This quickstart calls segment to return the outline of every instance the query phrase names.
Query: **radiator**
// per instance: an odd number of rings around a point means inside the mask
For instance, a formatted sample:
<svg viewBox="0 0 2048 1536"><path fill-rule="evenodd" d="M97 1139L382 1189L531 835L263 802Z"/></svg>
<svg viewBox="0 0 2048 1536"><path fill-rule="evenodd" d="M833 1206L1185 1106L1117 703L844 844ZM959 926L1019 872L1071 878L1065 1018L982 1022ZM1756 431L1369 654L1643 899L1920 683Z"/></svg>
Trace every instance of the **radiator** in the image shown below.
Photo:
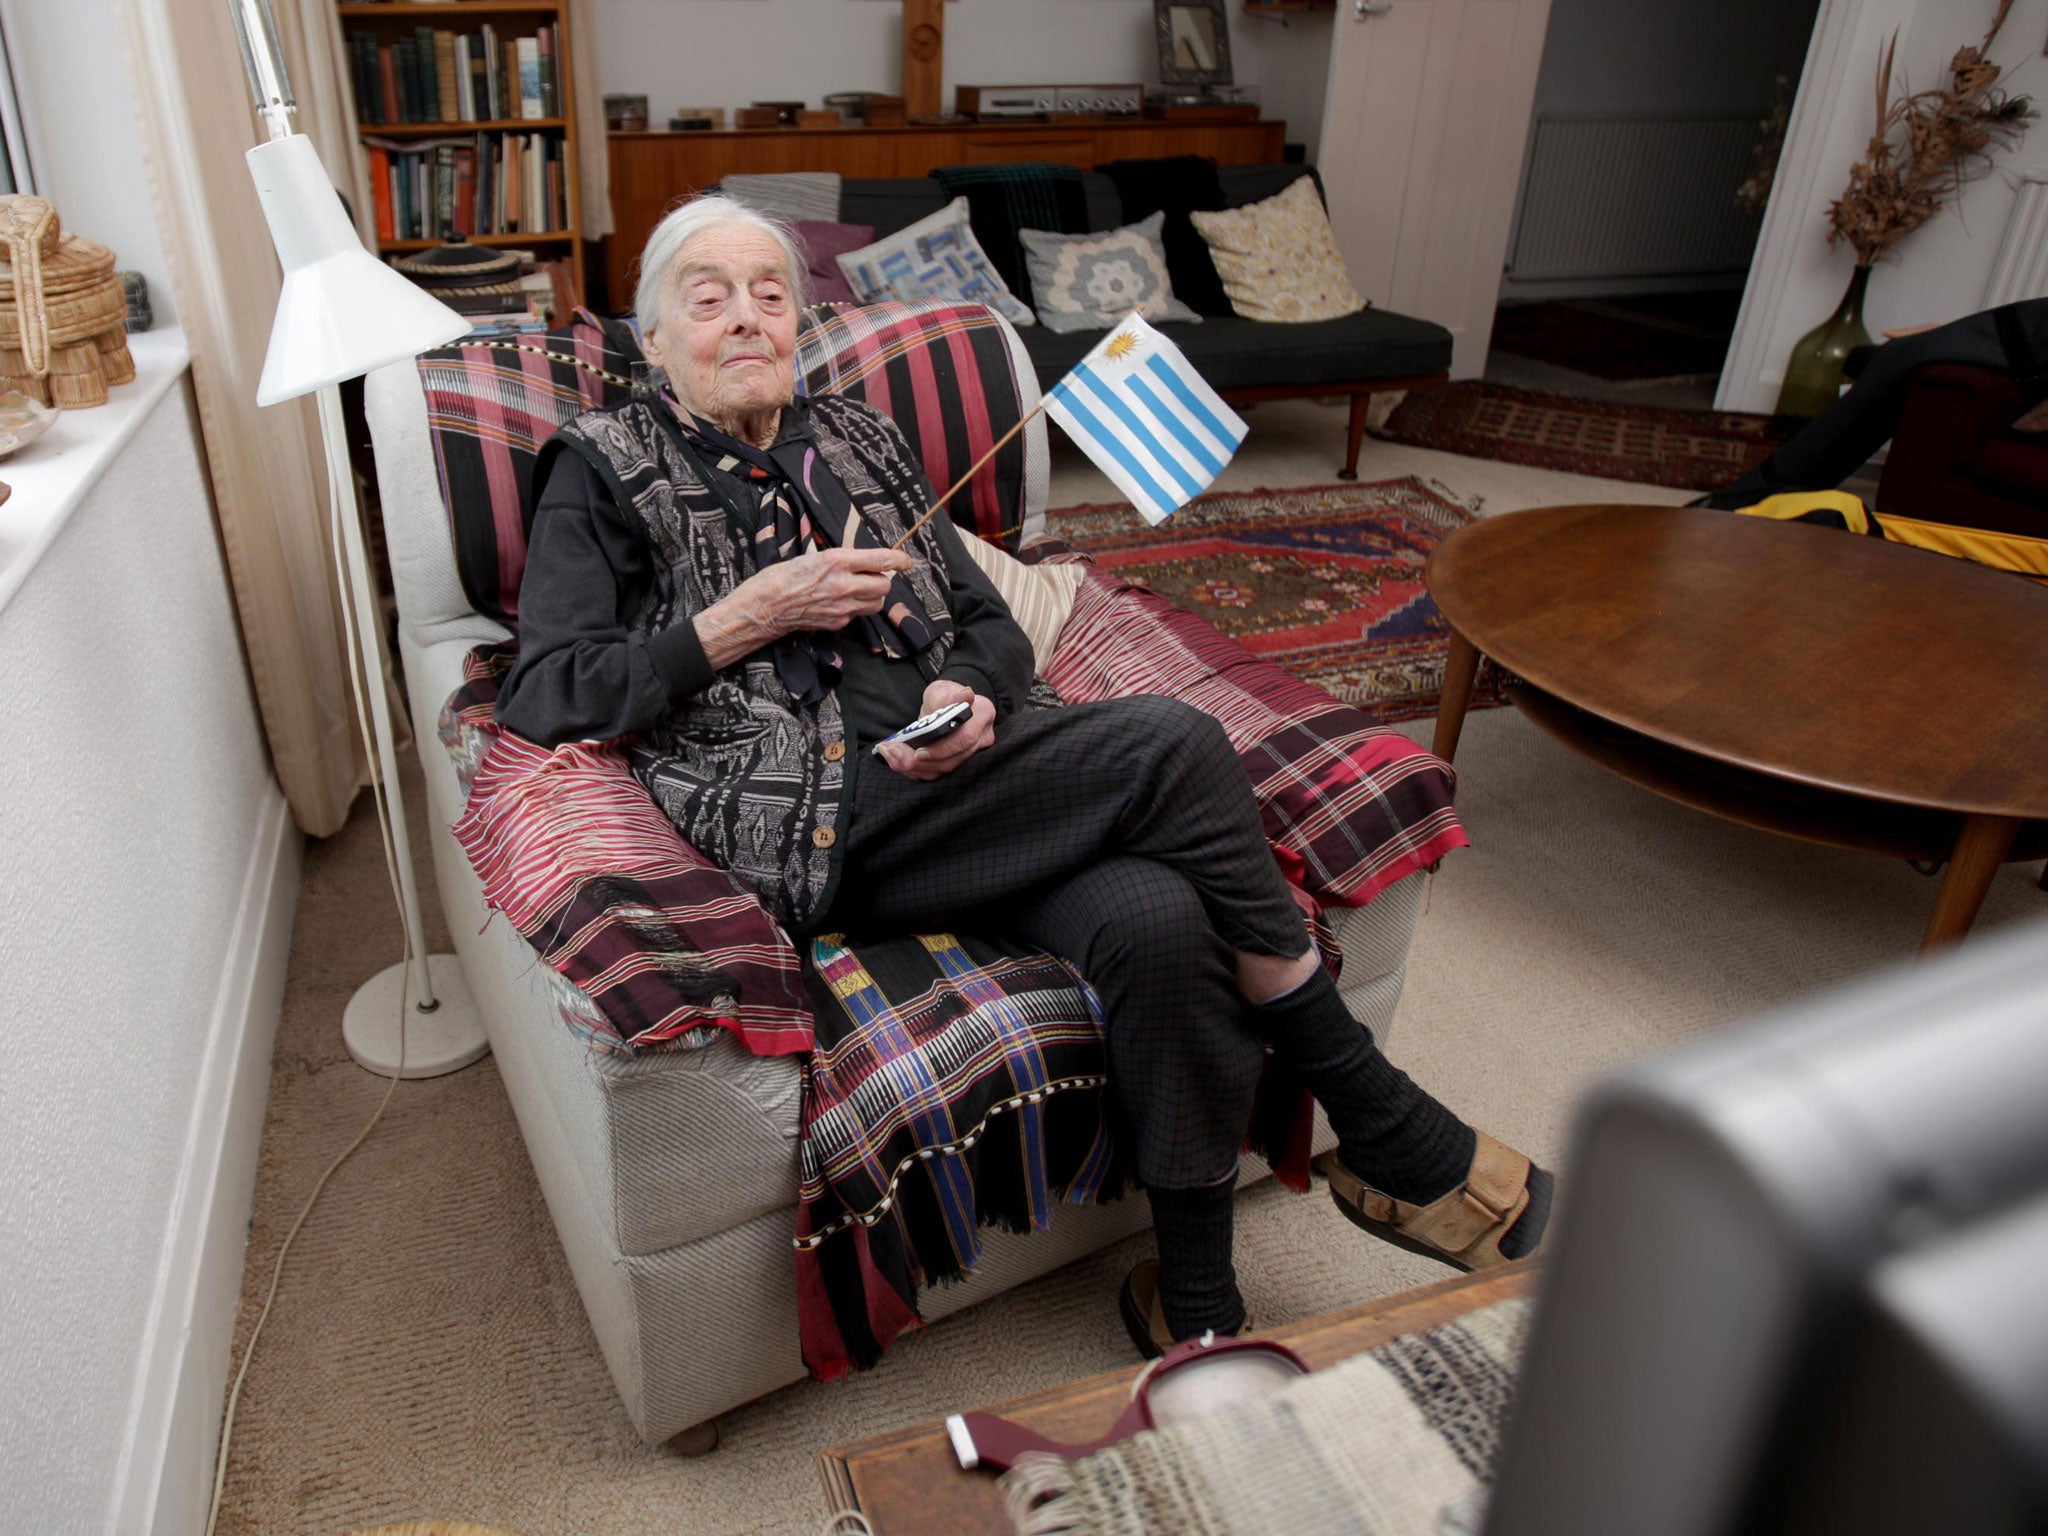
<svg viewBox="0 0 2048 1536"><path fill-rule="evenodd" d="M2020 181L2014 207L1985 292L1984 309L2027 299L2048 298L2048 166L2027 171Z"/></svg>
<svg viewBox="0 0 2048 1536"><path fill-rule="evenodd" d="M1751 174L1759 118L1538 114L1534 128L1507 276L1517 282L1741 272L1748 268L1759 220L1736 205L1733 192Z"/></svg>

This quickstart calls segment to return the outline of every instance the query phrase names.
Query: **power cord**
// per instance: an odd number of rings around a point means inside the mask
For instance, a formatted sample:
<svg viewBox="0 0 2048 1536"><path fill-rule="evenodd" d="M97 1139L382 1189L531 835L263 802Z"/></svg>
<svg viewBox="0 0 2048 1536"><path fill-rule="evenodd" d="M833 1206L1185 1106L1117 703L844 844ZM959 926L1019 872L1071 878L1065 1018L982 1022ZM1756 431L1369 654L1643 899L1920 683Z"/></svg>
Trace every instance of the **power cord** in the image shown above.
<svg viewBox="0 0 2048 1536"><path fill-rule="evenodd" d="M405 1071L407 991L404 979L413 959L410 931L406 930L395 842L381 773L372 773L371 785L388 880L404 933L398 997L398 1062L387 1088L362 1130L321 1174L279 1248L261 1310L247 1342L226 1401L205 1536L216 1535L239 1397L258 1341L278 1293L285 1264L295 1240L333 1175L366 1141L383 1116ZM358 728L370 764L379 762L367 708L368 679L364 675L352 604L345 600L341 603L350 681ZM330 537L337 570L347 572L341 516L357 514L353 482L343 485L330 465Z"/></svg>

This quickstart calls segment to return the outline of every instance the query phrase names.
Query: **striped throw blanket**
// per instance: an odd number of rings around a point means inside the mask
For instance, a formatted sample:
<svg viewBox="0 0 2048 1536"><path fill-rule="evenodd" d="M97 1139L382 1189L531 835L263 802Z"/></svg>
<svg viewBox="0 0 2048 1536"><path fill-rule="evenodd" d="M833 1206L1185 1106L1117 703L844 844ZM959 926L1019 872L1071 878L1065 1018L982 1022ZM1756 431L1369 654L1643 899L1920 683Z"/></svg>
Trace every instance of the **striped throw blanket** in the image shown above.
<svg viewBox="0 0 2048 1536"><path fill-rule="evenodd" d="M1081 172L1073 166L1045 161L940 167L931 173L951 196L966 196L973 233L1008 288L1028 303L1033 299L1020 231L1030 229L1073 234L1088 230L1086 200Z"/></svg>

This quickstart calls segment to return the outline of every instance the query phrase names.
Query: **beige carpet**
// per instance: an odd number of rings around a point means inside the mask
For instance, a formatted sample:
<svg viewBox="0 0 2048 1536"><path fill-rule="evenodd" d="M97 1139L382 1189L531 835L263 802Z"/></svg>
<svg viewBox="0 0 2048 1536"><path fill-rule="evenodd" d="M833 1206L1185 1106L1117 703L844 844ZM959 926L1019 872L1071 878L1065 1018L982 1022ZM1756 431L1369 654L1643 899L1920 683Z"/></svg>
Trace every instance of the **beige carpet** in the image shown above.
<svg viewBox="0 0 2048 1536"><path fill-rule="evenodd" d="M1145 1244L1130 1242L904 1340L875 1372L827 1388L801 1383L725 1417L723 1448L695 1461L640 1447L614 1397L489 1061L447 1079L402 1086L386 1124L335 1181L301 1238L246 1389L230 1467L223 1532L327 1536L400 1520L471 1520L534 1536L816 1532L825 1514L811 1460L821 1447L1132 1362L1113 1305L1114 1286ZM1550 742L1509 709L1473 715L1460 750L1461 808L1475 846L1448 859L1426 906L1392 1043L1394 1056L1461 1111L1543 1158L1560 1154L1574 1094L1602 1070L1698 1036L1731 1019L1911 954L1935 886L1896 862L1809 849L1694 814L1619 783ZM245 1282L245 1331L282 1235L320 1169L369 1114L382 1085L350 1065L339 1044L338 1015L353 986L397 956L397 928L363 807L340 836L308 848ZM1320 1196L1299 1199L1267 1184L1240 1201L1240 1265L1248 1301L1263 1319L1287 1320L1408 1288L1443 1272L1355 1233ZM1419 472L1496 511L1558 499L1651 500L1648 490L1368 443L1361 479ZM1229 483L1280 485L1326 480L1341 451L1341 414L1308 405L1262 409ZM1980 927L2048 917L2032 865L2001 873ZM1063 453L1056 461L1056 503L1109 499L1107 485Z"/></svg>

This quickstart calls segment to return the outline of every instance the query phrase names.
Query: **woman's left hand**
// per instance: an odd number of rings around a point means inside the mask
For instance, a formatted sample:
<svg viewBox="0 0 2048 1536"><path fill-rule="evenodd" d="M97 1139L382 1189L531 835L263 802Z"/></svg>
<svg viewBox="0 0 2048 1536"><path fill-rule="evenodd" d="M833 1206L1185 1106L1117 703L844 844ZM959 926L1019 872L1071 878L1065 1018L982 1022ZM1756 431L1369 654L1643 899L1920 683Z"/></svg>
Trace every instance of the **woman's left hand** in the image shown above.
<svg viewBox="0 0 2048 1536"><path fill-rule="evenodd" d="M993 743L995 712L994 702L960 683L942 679L930 683L924 693L920 713L924 714L956 702L969 703L973 707L969 720L951 733L933 744L913 749L901 743L887 743L880 748L884 761L895 770L919 781L932 781L954 770L968 758Z"/></svg>

